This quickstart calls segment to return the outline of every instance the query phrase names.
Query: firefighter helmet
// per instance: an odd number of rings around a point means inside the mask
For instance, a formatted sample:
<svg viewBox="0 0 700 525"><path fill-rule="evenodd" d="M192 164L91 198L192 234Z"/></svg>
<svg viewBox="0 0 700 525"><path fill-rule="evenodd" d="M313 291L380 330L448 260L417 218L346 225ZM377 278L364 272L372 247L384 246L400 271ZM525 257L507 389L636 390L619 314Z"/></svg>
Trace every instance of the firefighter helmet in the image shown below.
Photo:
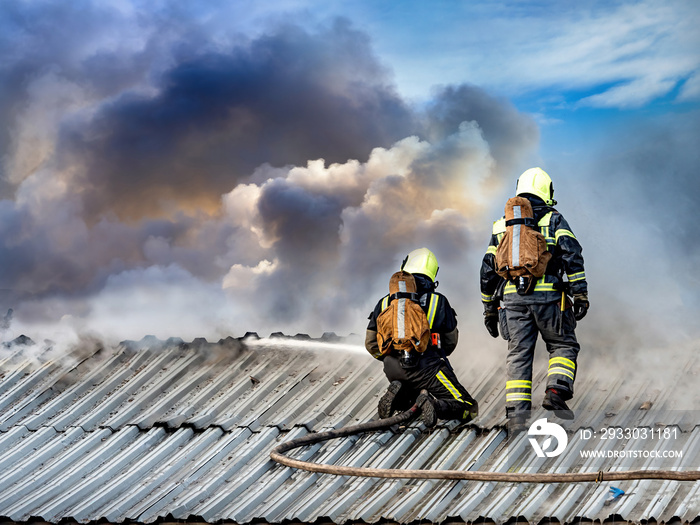
<svg viewBox="0 0 700 525"><path fill-rule="evenodd" d="M412 274L419 274L424 275L434 282L439 269L439 268L436 256L428 248L420 248L409 253L402 263L401 269Z"/></svg>
<svg viewBox="0 0 700 525"><path fill-rule="evenodd" d="M554 191L552 181L549 175L539 167L535 167L527 170L519 176L516 189L516 195L531 194L541 198L547 205L552 206L557 203L553 198Z"/></svg>

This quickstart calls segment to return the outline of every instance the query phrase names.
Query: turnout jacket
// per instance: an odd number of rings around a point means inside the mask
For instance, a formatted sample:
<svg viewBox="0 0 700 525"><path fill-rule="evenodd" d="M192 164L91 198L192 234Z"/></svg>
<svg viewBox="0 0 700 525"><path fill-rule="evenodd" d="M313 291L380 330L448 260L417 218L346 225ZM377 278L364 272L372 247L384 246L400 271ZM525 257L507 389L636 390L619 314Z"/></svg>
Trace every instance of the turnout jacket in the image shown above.
<svg viewBox="0 0 700 525"><path fill-rule="evenodd" d="M534 216L540 232L546 238L548 252L553 253L545 273L536 283L533 292L527 295L519 295L514 284L506 281L495 272L495 255L500 242L506 230L505 217L494 222L490 242L482 261L480 273L480 284L482 300L486 305L502 300L504 304L544 304L560 300L562 291L566 291L570 295L588 292L582 253L582 248L564 217L554 208L545 204L542 200L533 196L525 195L532 204Z"/></svg>
<svg viewBox="0 0 700 525"><path fill-rule="evenodd" d="M419 278L416 279L420 296L419 304L426 314L432 334L436 333L440 335L441 346L440 350L431 343L424 354L428 355L434 353L449 355L454 351L458 341L458 334L456 314L445 296L437 292L421 289ZM374 309L368 317L369 321L366 334L365 347L372 356L378 359L384 358L379 351L377 339L377 318L382 311L389 306L389 295L385 295L376 305Z"/></svg>

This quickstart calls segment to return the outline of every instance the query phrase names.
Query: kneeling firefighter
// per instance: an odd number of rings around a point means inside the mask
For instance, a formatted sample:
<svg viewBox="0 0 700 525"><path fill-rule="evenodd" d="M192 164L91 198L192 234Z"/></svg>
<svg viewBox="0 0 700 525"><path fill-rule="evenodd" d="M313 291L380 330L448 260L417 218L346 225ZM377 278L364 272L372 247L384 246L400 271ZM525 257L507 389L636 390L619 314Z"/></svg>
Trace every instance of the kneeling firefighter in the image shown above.
<svg viewBox="0 0 700 525"><path fill-rule="evenodd" d="M410 252L401 265L401 270L393 275L390 284L390 294L380 300L369 317L365 345L371 356L383 361L384 372L391 384L380 400L378 408L380 418L389 418L393 412L406 410L416 403L421 409L421 419L428 428L435 426L437 419L457 419L467 423L478 415L478 404L459 382L447 358L455 349L458 339L456 315L445 296L435 291L438 284L435 280L438 270L438 264L435 255L425 247Z"/></svg>
<svg viewBox="0 0 700 525"><path fill-rule="evenodd" d="M524 172L517 181L516 196L506 202L506 215L494 223L490 243L481 263L480 282L486 328L493 337L498 337L500 327L502 337L508 341L506 396L506 415L509 427L522 431L529 416L532 404L532 371L535 345L540 334L550 355L543 407L563 419L573 419L574 415L565 402L573 397L579 347L575 333L576 323L584 317L589 306L582 248L564 217L554 207L552 178L541 168L533 168Z"/></svg>

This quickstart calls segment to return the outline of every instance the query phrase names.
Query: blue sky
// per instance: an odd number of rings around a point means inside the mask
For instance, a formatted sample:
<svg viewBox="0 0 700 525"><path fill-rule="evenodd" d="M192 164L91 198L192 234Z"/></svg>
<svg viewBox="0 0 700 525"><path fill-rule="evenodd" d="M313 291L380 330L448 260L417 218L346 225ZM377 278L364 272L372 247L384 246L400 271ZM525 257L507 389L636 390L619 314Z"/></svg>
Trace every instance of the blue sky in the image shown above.
<svg viewBox="0 0 700 525"><path fill-rule="evenodd" d="M700 16L696 2L658 2L582 2L564 4L556 2L354 2L337 7L337 12L346 15L371 36L378 53L394 69L400 90L410 97L425 98L433 84L470 82L513 98L537 95L537 102L546 107L602 107L635 108L660 100L677 88L676 100L697 101L700 94L697 51L700 40L696 30Z"/></svg>
<svg viewBox="0 0 700 525"><path fill-rule="evenodd" d="M17 322L28 331L44 325L77 331L89 328L114 337L139 337L142 333L224 336L254 329L271 330L362 332L368 310L385 288L385 278L411 248L428 244L440 256L442 282L456 290L454 302L465 326L479 326L478 268L491 228L521 171L538 164L553 176L558 205L583 243L591 289L591 338L640 321L657 338L672 322L679 337L690 337L692 328L673 312L700 313L698 227L700 147L700 5L697 1L467 2L277 0L273 1L7 0L0 4L0 149L0 308L15 308Z"/></svg>
<svg viewBox="0 0 700 525"><path fill-rule="evenodd" d="M347 17L355 27L367 34L380 61L391 71L397 89L405 99L419 106L429 100L435 86L473 84L496 96L505 97L519 109L532 115L540 126L542 161L583 154L604 144L624 126L653 126L654 118L696 111L700 104L700 20L700 8L696 1L589 1L566 3L553 1L435 2L346 1L322 2L300 0L249 5L250 10L237 29L249 35L257 34L273 20L298 20L310 26L336 16Z"/></svg>
<svg viewBox="0 0 700 525"><path fill-rule="evenodd" d="M651 1L617 2L453 2L352 2L332 3L327 7L309 6L310 11L344 15L369 34L378 54L393 71L399 91L418 103L429 98L434 85L470 83L509 99L520 109L535 115L544 135L543 152L553 155L563 144L556 138L561 135L575 137L570 127L594 129L624 121L697 109L700 99L700 7L691 0L672 2Z"/></svg>

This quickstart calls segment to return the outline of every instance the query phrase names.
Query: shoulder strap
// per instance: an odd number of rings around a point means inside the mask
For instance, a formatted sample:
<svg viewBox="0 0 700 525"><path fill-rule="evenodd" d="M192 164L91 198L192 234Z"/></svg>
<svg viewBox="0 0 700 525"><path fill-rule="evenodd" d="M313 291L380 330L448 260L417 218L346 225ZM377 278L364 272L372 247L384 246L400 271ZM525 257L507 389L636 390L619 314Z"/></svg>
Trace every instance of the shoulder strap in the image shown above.
<svg viewBox="0 0 700 525"><path fill-rule="evenodd" d="M409 299L419 304L420 298L417 293L407 292L398 292L393 294L388 297L390 302L396 299Z"/></svg>
<svg viewBox="0 0 700 525"><path fill-rule="evenodd" d="M524 218L516 218L508 220L504 223L506 227L510 226L519 225L524 225L535 228L535 222L534 218L528 217Z"/></svg>

